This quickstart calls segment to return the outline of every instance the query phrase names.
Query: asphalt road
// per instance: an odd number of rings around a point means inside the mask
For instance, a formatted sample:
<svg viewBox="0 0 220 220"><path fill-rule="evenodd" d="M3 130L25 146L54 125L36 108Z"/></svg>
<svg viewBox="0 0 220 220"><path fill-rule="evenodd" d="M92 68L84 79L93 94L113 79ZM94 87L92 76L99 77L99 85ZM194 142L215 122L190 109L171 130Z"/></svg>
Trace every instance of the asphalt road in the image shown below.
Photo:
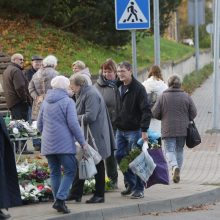
<svg viewBox="0 0 220 220"><path fill-rule="evenodd" d="M192 220L219 220L220 218L220 203L215 203L217 204L209 205L205 205L197 207L189 207L185 209L174 212L152 213L141 216L135 216L124 218L120 218L120 220L171 220L169 219L176 220L185 220L183 219Z"/></svg>

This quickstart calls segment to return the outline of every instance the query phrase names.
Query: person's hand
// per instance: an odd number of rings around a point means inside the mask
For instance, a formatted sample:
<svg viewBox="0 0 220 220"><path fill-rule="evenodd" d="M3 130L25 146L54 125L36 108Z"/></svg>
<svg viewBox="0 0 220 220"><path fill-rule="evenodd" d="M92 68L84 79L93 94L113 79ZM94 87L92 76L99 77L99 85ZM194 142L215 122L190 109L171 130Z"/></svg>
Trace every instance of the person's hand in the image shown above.
<svg viewBox="0 0 220 220"><path fill-rule="evenodd" d="M148 142L148 136L147 132L142 132L142 139L144 142Z"/></svg>
<svg viewBox="0 0 220 220"><path fill-rule="evenodd" d="M88 144L83 144L85 145L82 145L83 156L85 156L87 158L89 155Z"/></svg>

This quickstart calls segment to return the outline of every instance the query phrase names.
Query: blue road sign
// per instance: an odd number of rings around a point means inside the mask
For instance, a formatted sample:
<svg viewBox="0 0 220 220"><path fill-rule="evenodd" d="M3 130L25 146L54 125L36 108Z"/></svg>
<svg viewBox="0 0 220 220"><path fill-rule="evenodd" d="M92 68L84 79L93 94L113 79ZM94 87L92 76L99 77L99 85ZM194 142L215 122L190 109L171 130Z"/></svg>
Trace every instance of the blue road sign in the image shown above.
<svg viewBox="0 0 220 220"><path fill-rule="evenodd" d="M119 30L144 29L149 29L150 27L150 0L115 0L115 13L116 29Z"/></svg>

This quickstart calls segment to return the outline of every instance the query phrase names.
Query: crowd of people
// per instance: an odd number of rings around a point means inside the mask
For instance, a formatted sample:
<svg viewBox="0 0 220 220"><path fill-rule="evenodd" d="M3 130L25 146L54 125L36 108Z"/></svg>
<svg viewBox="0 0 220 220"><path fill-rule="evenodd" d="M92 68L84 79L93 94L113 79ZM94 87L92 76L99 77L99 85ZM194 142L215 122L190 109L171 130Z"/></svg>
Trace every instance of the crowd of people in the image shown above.
<svg viewBox="0 0 220 220"><path fill-rule="evenodd" d="M76 158L76 140L84 152L88 152L88 144L95 148L93 141L86 136L88 127L90 129L98 151L102 159L96 166L97 172L95 176L95 190L93 196L85 203L105 203L105 169L114 189L118 189L118 171L117 166L129 153L133 149L140 138L144 141L148 141L148 129L151 125L152 120L161 120L161 131L164 142L165 155L172 170L174 183L178 183L180 179L180 174L183 161L183 148L185 144L186 134L189 121L196 117L196 108L190 96L181 89L181 80L179 76L173 74L168 80L168 85L164 82L160 67L155 65L151 67L147 80L141 83L133 77L131 64L125 60L117 65L113 59L107 59L100 67L99 76L96 82L92 85L91 75L88 68L83 61L78 60L72 63L72 73L69 79L62 75L56 70L58 59L51 54L46 57L32 56L32 67L24 72L23 68L24 60L22 54L14 54L11 58L11 62L3 74L3 87L8 109L10 110L12 119L23 119L30 122L37 120L37 125L41 135L41 139L32 140L34 148L47 158L50 171L51 184L54 200L53 208L60 212L67 213L71 212L65 204L66 199L81 202L83 192L84 180L79 179L78 168L78 162ZM144 189L145 183L129 169L123 173L125 189L121 192L121 196L128 196L132 199L140 199L144 197ZM1 209L11 207L10 201L5 202L0 198L0 220L1 218ZM2 160L6 161L6 151L1 147ZM7 136L0 135L5 146L11 144L4 140ZM25 153L31 153L26 149Z"/></svg>

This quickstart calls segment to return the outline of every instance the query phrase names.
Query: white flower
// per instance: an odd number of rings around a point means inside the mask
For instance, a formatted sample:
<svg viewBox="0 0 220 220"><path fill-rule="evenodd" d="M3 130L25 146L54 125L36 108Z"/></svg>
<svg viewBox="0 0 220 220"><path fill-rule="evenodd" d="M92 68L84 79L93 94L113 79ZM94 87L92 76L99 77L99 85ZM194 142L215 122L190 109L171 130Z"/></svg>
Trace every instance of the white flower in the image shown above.
<svg viewBox="0 0 220 220"><path fill-rule="evenodd" d="M13 133L15 134L19 134L19 130L17 128L13 128Z"/></svg>

